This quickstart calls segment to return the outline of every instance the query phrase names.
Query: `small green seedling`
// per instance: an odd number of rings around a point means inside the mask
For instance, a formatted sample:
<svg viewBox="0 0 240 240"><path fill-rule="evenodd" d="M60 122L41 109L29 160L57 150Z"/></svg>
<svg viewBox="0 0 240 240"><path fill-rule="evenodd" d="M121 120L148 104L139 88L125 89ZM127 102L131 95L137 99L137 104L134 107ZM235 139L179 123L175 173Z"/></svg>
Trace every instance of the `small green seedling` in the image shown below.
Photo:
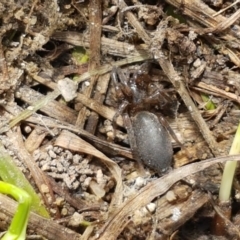
<svg viewBox="0 0 240 240"><path fill-rule="evenodd" d="M206 110L212 110L216 109L216 107L212 100L210 99L208 95L202 93L201 96L202 100L207 104L205 106Z"/></svg>
<svg viewBox="0 0 240 240"><path fill-rule="evenodd" d="M219 201L222 202L226 202L230 200L230 196L232 187L233 180L235 172L237 166L237 162L235 161L227 161L225 165L223 174L222 178L221 183L219 194ZM239 154L240 152L240 125L239 123L237 131L234 138L229 154L230 155Z"/></svg>
<svg viewBox="0 0 240 240"><path fill-rule="evenodd" d="M19 204L16 211L9 228L8 230L1 239L4 240L25 240L26 238L26 232L27 226L30 210L30 208L32 200L29 194L23 190L11 184L0 181L0 192L4 194L7 194L13 197Z"/></svg>
<svg viewBox="0 0 240 240"><path fill-rule="evenodd" d="M74 62L78 65L80 65L88 62L89 60L89 54L87 50L82 47L75 47L72 53L72 57Z"/></svg>
<svg viewBox="0 0 240 240"><path fill-rule="evenodd" d="M49 214L47 210L44 205L41 204L41 199L35 191L32 186L25 177L21 170L17 166L14 161L0 142L0 177L3 182L11 184L22 189L28 193L31 197L32 201L31 210L32 211L46 218L50 218Z"/></svg>
<svg viewBox="0 0 240 240"><path fill-rule="evenodd" d="M234 177L237 165L237 161L227 161L225 165L221 182L219 193L219 199L218 206L220 207L221 211L221 216L217 211L214 218L213 227L212 229L214 234L218 236L224 236L226 233L227 225L226 218L229 219L231 218L231 212L232 208L231 203L231 191ZM229 155L239 154L240 152L240 123L239 125L230 150ZM224 215L225 219L223 219L222 215Z"/></svg>

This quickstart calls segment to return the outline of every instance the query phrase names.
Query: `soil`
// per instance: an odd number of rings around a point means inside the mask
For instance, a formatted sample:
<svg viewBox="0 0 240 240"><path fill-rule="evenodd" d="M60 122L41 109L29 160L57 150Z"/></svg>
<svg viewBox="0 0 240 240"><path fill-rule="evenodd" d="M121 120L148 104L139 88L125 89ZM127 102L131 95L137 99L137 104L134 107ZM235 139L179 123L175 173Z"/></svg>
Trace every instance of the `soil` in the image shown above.
<svg viewBox="0 0 240 240"><path fill-rule="evenodd" d="M23 173L37 193L48 212L49 218L32 209L27 230L28 238L41 239L150 239L240 239L239 200L239 171L236 172L230 201L221 203L218 197L224 162L233 159L239 161L238 157L228 157L240 116L239 104L240 82L240 3L232 1L170 0L162 1L154 0L130 1L118 0L73 1L64 0L54 1L2 0L0 4L0 129L1 157L8 154L19 171ZM171 137L173 152L173 162L163 164L172 166L165 173L152 167L160 164L146 164L149 159L142 160L139 154L151 143L156 145L155 139L150 139L146 132L153 130L151 124L144 132L148 145L136 147L136 136L131 125L133 118L138 111L147 111L155 114ZM0 230L6 231L16 210L16 203L9 197L0 195ZM112 73L122 70L115 81ZM21 187L21 182L14 181L15 186ZM0 173L2 181L9 181Z"/></svg>

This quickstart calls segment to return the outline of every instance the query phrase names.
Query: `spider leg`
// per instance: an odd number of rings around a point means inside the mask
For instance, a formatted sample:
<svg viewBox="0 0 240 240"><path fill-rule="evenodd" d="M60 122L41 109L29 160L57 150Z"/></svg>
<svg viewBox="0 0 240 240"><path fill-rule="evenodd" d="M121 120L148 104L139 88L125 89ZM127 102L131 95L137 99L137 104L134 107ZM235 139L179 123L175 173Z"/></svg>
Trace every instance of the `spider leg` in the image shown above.
<svg viewBox="0 0 240 240"><path fill-rule="evenodd" d="M111 78L115 87L116 95L118 99L121 103L117 111L114 116L112 121L113 123L113 139L115 138L116 134L116 128L117 126L116 121L119 116L123 114L127 107L128 107L129 103L127 99L132 97L132 90L128 85L128 81L125 75L121 69L116 67L113 67L113 69L111 73Z"/></svg>
<svg viewBox="0 0 240 240"><path fill-rule="evenodd" d="M125 102L121 102L123 103L121 104L113 117L112 121L113 129L113 138L114 140L116 136L117 120L118 117L123 114L123 113L126 109L128 107L129 103L128 101L123 101Z"/></svg>
<svg viewBox="0 0 240 240"><path fill-rule="evenodd" d="M117 70L116 66L115 68L114 66L111 73L111 78L113 82L116 93L117 98L119 99L123 99L124 97L124 96L121 86L118 81Z"/></svg>
<svg viewBox="0 0 240 240"><path fill-rule="evenodd" d="M168 103L173 101L172 96L172 95L170 96L168 92L168 90L159 89L159 88L155 90L154 90L150 97L150 98L157 99L159 103L162 103L160 104L164 105ZM171 91L175 91L174 89Z"/></svg>
<svg viewBox="0 0 240 240"><path fill-rule="evenodd" d="M182 151L183 149L185 153L187 157L187 158L192 159L192 155L188 150L178 139L176 135L172 129L171 128L169 124L164 118L161 114L157 113L159 114L155 114L158 116L159 120L167 130L168 132L180 147Z"/></svg>
<svg viewBox="0 0 240 240"><path fill-rule="evenodd" d="M124 94L125 95L128 97L132 97L132 91L128 84L128 81L125 75L121 69L116 67L113 67L113 69L111 73L111 79L112 79L116 90L117 96L124 98ZM118 80L118 78L120 80L120 84Z"/></svg>
<svg viewBox="0 0 240 240"><path fill-rule="evenodd" d="M167 129L168 132L171 136L181 148L185 148L183 144L179 141L176 135L172 129L169 124L165 119L160 113L156 113L156 116L157 114L159 120L163 126Z"/></svg>

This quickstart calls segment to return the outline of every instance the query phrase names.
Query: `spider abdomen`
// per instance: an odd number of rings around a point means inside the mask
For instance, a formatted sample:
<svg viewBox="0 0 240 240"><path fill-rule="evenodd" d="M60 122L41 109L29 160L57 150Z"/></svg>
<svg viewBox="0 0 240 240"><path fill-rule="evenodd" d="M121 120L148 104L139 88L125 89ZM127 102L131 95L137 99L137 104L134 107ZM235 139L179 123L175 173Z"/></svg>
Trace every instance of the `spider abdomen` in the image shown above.
<svg viewBox="0 0 240 240"><path fill-rule="evenodd" d="M173 154L173 150L170 137L167 131L164 126L160 123L158 117L154 114L146 111L142 111L137 113L132 119L132 126L134 133L135 138L137 147L137 152L141 161L145 164L150 168L156 171L161 174L161 173L165 172L170 168L172 161Z"/></svg>

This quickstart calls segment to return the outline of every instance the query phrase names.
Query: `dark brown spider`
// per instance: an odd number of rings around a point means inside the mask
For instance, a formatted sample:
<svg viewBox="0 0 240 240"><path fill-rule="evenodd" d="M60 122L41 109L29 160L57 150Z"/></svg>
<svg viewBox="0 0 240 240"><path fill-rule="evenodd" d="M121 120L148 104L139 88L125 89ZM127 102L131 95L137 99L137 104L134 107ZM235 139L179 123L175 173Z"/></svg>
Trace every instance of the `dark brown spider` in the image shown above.
<svg viewBox="0 0 240 240"><path fill-rule="evenodd" d="M120 68L114 67L111 78L112 78L116 91L117 97L120 103L118 110L113 119L114 130L116 126L116 120L119 115L122 115L128 135L133 156L139 163L143 163L160 174L162 174L168 170L172 163L173 150L169 133L179 143L176 136L160 112L163 109L171 105L174 102L167 91L156 86L151 79L148 73L148 64L144 64L132 77L127 76Z"/></svg>

